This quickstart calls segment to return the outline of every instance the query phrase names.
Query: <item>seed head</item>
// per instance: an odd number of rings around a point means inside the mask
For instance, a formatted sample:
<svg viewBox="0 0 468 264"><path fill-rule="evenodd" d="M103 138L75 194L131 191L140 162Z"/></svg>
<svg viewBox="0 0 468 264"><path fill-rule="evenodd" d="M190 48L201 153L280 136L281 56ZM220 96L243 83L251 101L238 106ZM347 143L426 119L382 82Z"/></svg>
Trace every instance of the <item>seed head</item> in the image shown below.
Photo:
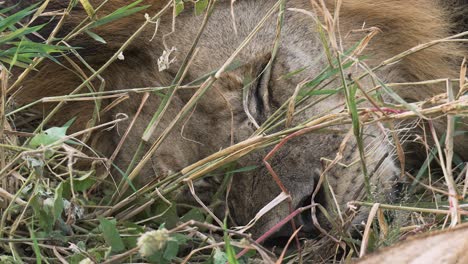
<svg viewBox="0 0 468 264"><path fill-rule="evenodd" d="M151 231L147 232L140 236L137 242L137 246L138 245L140 249L139 250L140 255L144 257L147 257L152 255L163 248L170 237L169 238L169 233L167 229L163 228L163 229Z"/></svg>

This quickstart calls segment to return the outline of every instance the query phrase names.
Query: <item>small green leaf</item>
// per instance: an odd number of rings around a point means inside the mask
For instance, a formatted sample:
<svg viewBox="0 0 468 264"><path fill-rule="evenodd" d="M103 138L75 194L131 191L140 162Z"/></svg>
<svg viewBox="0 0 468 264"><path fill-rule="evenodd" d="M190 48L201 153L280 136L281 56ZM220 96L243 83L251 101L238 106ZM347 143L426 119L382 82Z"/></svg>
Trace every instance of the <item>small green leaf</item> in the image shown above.
<svg viewBox="0 0 468 264"><path fill-rule="evenodd" d="M31 200L31 205L33 209L34 213L34 216L37 217L38 223L39 223L39 227L47 234L48 234L52 231L54 224L54 222L50 219L54 217L49 213L49 211L45 209L41 201L39 201L38 194L34 194L33 198Z"/></svg>
<svg viewBox="0 0 468 264"><path fill-rule="evenodd" d="M228 260L227 255L218 248L215 248L215 252L213 258L213 260L214 264L224 264L228 263Z"/></svg>
<svg viewBox="0 0 468 264"><path fill-rule="evenodd" d="M196 220L194 221L204 222L205 218L205 216L201 210L202 209L196 208L194 208L192 209L180 218L181 223L182 222L186 222L190 220Z"/></svg>
<svg viewBox="0 0 468 264"><path fill-rule="evenodd" d="M17 4L14 5L6 8L0 9L0 14L4 14L12 10L19 5Z"/></svg>
<svg viewBox="0 0 468 264"><path fill-rule="evenodd" d="M64 207L64 205L62 195L63 189L63 185L61 182L55 190L54 199L54 209L53 207L54 215L54 220L59 219L63 211Z"/></svg>
<svg viewBox="0 0 468 264"><path fill-rule="evenodd" d="M184 9L184 4L183 0L175 0L174 8L175 16L178 16Z"/></svg>
<svg viewBox="0 0 468 264"><path fill-rule="evenodd" d="M165 264L169 264L170 262L163 257L163 252L161 251L159 251L154 254L146 258L150 263Z"/></svg>
<svg viewBox="0 0 468 264"><path fill-rule="evenodd" d="M166 245L166 247L164 251L163 258L169 261L170 261L176 257L179 250L179 245L177 241L168 241Z"/></svg>
<svg viewBox="0 0 468 264"><path fill-rule="evenodd" d="M33 228L29 228L31 239L33 242L33 250L36 256L36 262L37 264L41 264L42 262L42 258L40 248L36 237L34 232Z"/></svg>
<svg viewBox="0 0 468 264"><path fill-rule="evenodd" d="M116 253L121 252L125 250L125 247L116 226L116 221L115 219L111 220L106 219L100 216L99 220L100 224L99 226L103 236L106 242L110 247L111 245L111 251Z"/></svg>
<svg viewBox="0 0 468 264"><path fill-rule="evenodd" d="M29 27L31 28L26 27L10 32L9 34L3 35L0 38L0 44L4 44L9 41L17 39L25 35L38 31L44 27L44 25L37 25L39 26Z"/></svg>
<svg viewBox="0 0 468 264"><path fill-rule="evenodd" d="M250 171L257 169L260 166L254 165L250 166L248 166L241 168L229 171L226 173L238 173Z"/></svg>
<svg viewBox="0 0 468 264"><path fill-rule="evenodd" d="M90 25L88 29L94 28L111 22L116 20L130 15L145 9L149 7L149 5L142 6L136 7L135 6L142 2L142 0L138 0L126 6L120 8L108 15L102 18L97 20Z"/></svg>
<svg viewBox="0 0 468 264"><path fill-rule="evenodd" d="M54 143L66 137L66 133L71 124L74 120L73 118L72 120L68 121L64 126L60 127L52 127L34 136L31 140L29 144L31 147L36 148L42 145L46 146Z"/></svg>
<svg viewBox="0 0 468 264"><path fill-rule="evenodd" d="M199 0L195 2L195 15L200 15L204 12L208 5L208 0Z"/></svg>
<svg viewBox="0 0 468 264"><path fill-rule="evenodd" d="M40 3L37 3L24 9L16 13L5 18L1 17L0 20L0 32L4 31L6 28L10 28L27 16L33 13L34 11L33 9ZM6 7L6 11L2 9L1 13L5 13L9 11ZM11 7L12 8L15 6Z"/></svg>
<svg viewBox="0 0 468 264"><path fill-rule="evenodd" d="M186 244L189 239L186 235L177 233L171 235L171 239L172 239L176 240L179 245L183 245Z"/></svg>
<svg viewBox="0 0 468 264"><path fill-rule="evenodd" d="M231 244L231 239L228 233L225 230L224 235L225 248L228 261L231 264L237 264L239 263L236 257L236 254L234 249ZM224 229L227 229L227 218L225 218L224 221Z"/></svg>
<svg viewBox="0 0 468 264"><path fill-rule="evenodd" d="M157 200L159 201L155 203L155 206L156 210L151 214L158 215L162 214L160 218L156 219L155 220L156 223L160 224L164 224L165 227L169 229L176 227L176 225L180 220L177 214L176 206L174 205L169 205L164 202L160 200Z"/></svg>
<svg viewBox="0 0 468 264"><path fill-rule="evenodd" d="M92 38L97 41L104 44L108 43L102 38L102 37L95 33L88 30L84 31Z"/></svg>
<svg viewBox="0 0 468 264"><path fill-rule="evenodd" d="M90 171L84 175L77 178L73 178L73 187L75 192L83 192L89 189L96 181L97 180L91 176L94 176L95 171ZM68 179L67 180L63 182L63 197L68 200L71 196L71 181L72 180Z"/></svg>

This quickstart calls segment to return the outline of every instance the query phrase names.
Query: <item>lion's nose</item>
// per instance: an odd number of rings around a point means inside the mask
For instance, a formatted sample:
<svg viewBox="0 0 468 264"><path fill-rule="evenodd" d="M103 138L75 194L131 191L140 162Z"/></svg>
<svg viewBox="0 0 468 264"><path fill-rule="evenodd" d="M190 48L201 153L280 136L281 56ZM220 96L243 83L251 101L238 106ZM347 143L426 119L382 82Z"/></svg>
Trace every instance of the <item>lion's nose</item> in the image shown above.
<svg viewBox="0 0 468 264"><path fill-rule="evenodd" d="M317 226L320 226L320 219L323 218L321 214L320 210L317 209L316 203L312 203L312 194L305 197L298 202L295 209L302 211L294 217L294 225L296 229L300 227L300 231L298 233L299 237L308 238L316 238L321 234ZM267 247L272 247L274 246L281 247L285 246L287 242L295 231L292 224L289 222L284 224L281 228L266 241L264 245Z"/></svg>
<svg viewBox="0 0 468 264"><path fill-rule="evenodd" d="M297 223L297 227L302 226L300 231L300 235L309 238L317 236L319 234L316 225L318 223L318 219L317 215L320 213L317 207L317 205L312 199L312 194L303 198L297 209L303 210L295 220ZM314 225L314 221L316 222Z"/></svg>

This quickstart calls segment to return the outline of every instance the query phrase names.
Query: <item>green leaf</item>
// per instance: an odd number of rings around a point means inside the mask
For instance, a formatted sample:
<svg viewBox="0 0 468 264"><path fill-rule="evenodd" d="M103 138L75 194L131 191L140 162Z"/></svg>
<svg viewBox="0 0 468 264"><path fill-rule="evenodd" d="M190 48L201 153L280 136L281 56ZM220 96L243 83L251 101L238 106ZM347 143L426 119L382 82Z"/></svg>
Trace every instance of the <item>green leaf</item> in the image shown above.
<svg viewBox="0 0 468 264"><path fill-rule="evenodd" d="M63 185L61 182L55 190L54 199L54 206L53 210L54 214L54 221L60 218L64 208L63 198L62 197L63 189Z"/></svg>
<svg viewBox="0 0 468 264"><path fill-rule="evenodd" d="M1 58L0 56L0 61L2 61L8 64L12 64L12 65L23 68L27 68L29 67L29 63L25 63L17 61L16 63L13 63L13 60L9 58Z"/></svg>
<svg viewBox="0 0 468 264"><path fill-rule="evenodd" d="M38 223L39 223L39 227L47 234L49 234L52 230L55 223L50 219L53 217L49 212L48 210L44 210L44 206L43 206L42 202L39 201L38 196L39 195L35 194L31 200L31 205L33 209L34 213L34 216L37 217Z"/></svg>
<svg viewBox="0 0 468 264"><path fill-rule="evenodd" d="M97 20L90 25L89 29L104 25L105 24L109 23L116 20L130 15L136 13L149 7L149 5L142 6L138 7L134 7L139 4L143 0L138 0L133 3L126 6L120 8L108 15L102 18Z"/></svg>
<svg viewBox="0 0 468 264"><path fill-rule="evenodd" d="M186 222L190 220L196 220L194 221L204 222L205 218L205 216L200 208L194 208L192 209L180 218L181 223L182 222Z"/></svg>
<svg viewBox="0 0 468 264"><path fill-rule="evenodd" d="M231 264L237 264L239 263L236 257L236 255L235 251L230 242L230 238L231 239L228 233L229 232L224 231L224 236L225 248L227 256L228 262ZM224 221L224 229L227 229L227 218L225 218Z"/></svg>
<svg viewBox="0 0 468 264"><path fill-rule="evenodd" d="M66 137L66 133L71 124L74 120L73 118L72 120L68 121L64 126L60 127L52 127L34 136L31 140L29 144L32 148L36 148L42 145L47 146L52 144Z"/></svg>
<svg viewBox="0 0 468 264"><path fill-rule="evenodd" d="M33 240L33 245L32 245L34 253L35 253L36 258L36 262L37 264L41 264L42 262L42 258L39 245L38 244L37 238L36 237L33 228L32 228L29 229L32 242Z"/></svg>
<svg viewBox="0 0 468 264"><path fill-rule="evenodd" d="M1 37L0 38L0 44L3 44L7 42L12 40L17 39L25 35L38 31L44 27L44 25L40 25L29 28L27 27L26 27L13 31L8 34L4 35Z"/></svg>
<svg viewBox="0 0 468 264"><path fill-rule="evenodd" d="M248 166L241 168L229 171L226 172L228 173L238 173L250 171L257 169L260 166L254 165L250 166Z"/></svg>
<svg viewBox="0 0 468 264"><path fill-rule="evenodd" d="M97 41L104 44L108 43L102 38L102 37L95 33L88 30L84 31L92 38Z"/></svg>
<svg viewBox="0 0 468 264"><path fill-rule="evenodd" d="M24 18L34 12L34 10L33 9L40 3L36 3L36 4L30 6L16 13L5 18L1 17L0 18L0 32L1 32L19 22ZM0 13L5 13L9 11L7 7L5 12L4 8ZM10 9L14 7L14 6L10 8Z"/></svg>
<svg viewBox="0 0 468 264"><path fill-rule="evenodd" d="M135 236L128 236L122 237L122 239L127 249L128 248L133 248L137 246L137 242L138 238L141 234L145 232L145 229L141 226L134 223L128 221L124 221L123 223L122 221L122 226L127 230L126 233L134 235Z"/></svg>
<svg viewBox="0 0 468 264"><path fill-rule="evenodd" d="M175 0L174 8L175 12L175 16L178 16L184 9L184 4L183 0Z"/></svg>
<svg viewBox="0 0 468 264"><path fill-rule="evenodd" d="M61 53L64 51L72 49L65 46L59 46L36 43L22 38L21 41L10 41L6 43L12 47L6 50L0 50L0 60L6 62L12 66L27 68L31 64L33 59L37 57L46 57L56 62L57 62L55 58L49 55L55 53Z"/></svg>
<svg viewBox="0 0 468 264"><path fill-rule="evenodd" d="M166 247L164 251L163 258L169 261L170 261L176 257L179 250L179 245L177 241L168 241L166 245Z"/></svg>
<svg viewBox="0 0 468 264"><path fill-rule="evenodd" d="M215 248L215 252L213 257L214 263L215 264L224 264L228 263L228 259L227 255L218 248Z"/></svg>
<svg viewBox="0 0 468 264"><path fill-rule="evenodd" d="M10 64L10 70L11 72L11 68L18 62L19 53L22 41L21 41L16 50L16 52L15 52Z"/></svg>
<svg viewBox="0 0 468 264"><path fill-rule="evenodd" d="M99 224L99 226L103 236L106 242L110 247L111 245L111 251L115 253L117 253L121 252L125 250L125 247L116 226L116 221L115 219L111 220L106 219L102 217L99 217L100 226Z"/></svg>
<svg viewBox="0 0 468 264"><path fill-rule="evenodd" d="M195 2L195 15L200 15L204 12L208 5L208 0L199 0Z"/></svg>
<svg viewBox="0 0 468 264"><path fill-rule="evenodd" d="M20 42L9 42L7 43L18 47L21 45L21 52L42 53L49 53L66 51L72 49L69 47L65 46L51 45L33 42L28 40L23 40ZM78 48L73 48L73 49L77 49Z"/></svg>
<svg viewBox="0 0 468 264"><path fill-rule="evenodd" d="M172 239L176 240L179 245L183 245L186 244L189 239L186 235L177 233L175 233L171 235L171 239Z"/></svg>
<svg viewBox="0 0 468 264"><path fill-rule="evenodd" d="M163 252L161 251L159 251L154 254L148 257L147 256L147 260L151 263L164 264L169 264L170 262L163 257Z"/></svg>
<svg viewBox="0 0 468 264"><path fill-rule="evenodd" d="M90 171L84 175L77 178L73 178L73 187L75 192L83 192L89 189L96 181L97 180L91 176L94 176L95 171ZM67 180L63 182L63 197L68 200L71 196L71 179L67 179Z"/></svg>
<svg viewBox="0 0 468 264"><path fill-rule="evenodd" d="M118 172L122 175L122 179L126 181L134 192L137 192L137 188L136 188L131 180L131 179L128 178L128 174L127 174L114 163L111 163L112 167L118 171L116 172Z"/></svg>
<svg viewBox="0 0 468 264"><path fill-rule="evenodd" d="M91 177L94 173L95 172L91 171L90 172L78 178L73 179L73 182L75 191L82 192L80 191L85 191L93 185L96 181L93 177Z"/></svg>
<svg viewBox="0 0 468 264"><path fill-rule="evenodd" d="M151 212L152 215L158 215L162 214L160 218L156 219L155 220L156 223L160 224L164 224L166 228L170 229L176 227L176 225L180 220L177 214L176 206L173 204L174 205L169 205L164 202L160 200L157 200L159 201L155 203L156 210Z"/></svg>
<svg viewBox="0 0 468 264"><path fill-rule="evenodd" d="M0 14L4 14L12 10L19 5L17 4L14 5L6 8L0 9Z"/></svg>

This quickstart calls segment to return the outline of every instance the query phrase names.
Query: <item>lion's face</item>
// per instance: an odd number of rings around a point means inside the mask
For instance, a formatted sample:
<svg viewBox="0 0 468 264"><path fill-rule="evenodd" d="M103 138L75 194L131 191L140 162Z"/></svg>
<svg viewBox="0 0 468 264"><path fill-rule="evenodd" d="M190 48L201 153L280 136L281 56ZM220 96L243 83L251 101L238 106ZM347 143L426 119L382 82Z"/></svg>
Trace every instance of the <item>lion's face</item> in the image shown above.
<svg viewBox="0 0 468 264"><path fill-rule="evenodd" d="M140 175L140 179L147 180L153 176L177 171L215 152L252 137L274 112L287 102L301 82L312 79L327 67L327 59L312 17L293 11L288 11L285 16L279 48L273 61L272 56L276 33L276 16L270 17L253 39L244 47L235 59L236 65L233 69L223 73L196 105L194 110L176 127L152 158L152 166ZM321 177L332 190L333 196L325 196L323 187L314 197L314 202L319 203L333 214L332 209L337 206L344 210L347 201L362 197L364 183L356 144L353 138L348 136L350 126L342 125L296 137L283 146L269 161L274 171L278 175L290 198L278 205L260 220L251 230L256 236L261 235L298 208L309 205ZM183 83L187 84L208 73L219 69L260 21L262 17L257 14L266 14L274 1L261 2L241 2L237 4L235 12L241 15L236 21L237 34L230 24L231 19L230 10L222 3L216 8L200 39L196 55L190 63ZM235 174L230 189L229 197L231 213L238 225L245 225L265 206L282 192L262 161L273 147L267 146L238 160L235 168L257 167L246 172ZM190 14L183 14L178 18L176 31L167 36L164 43L168 49L176 49L170 57L177 59L151 83L145 85L170 85L163 80L171 80L181 66L202 21L202 17L195 17ZM374 127L370 127L364 140L370 149L369 170L378 170L374 179L387 188L383 193L391 191L392 182L398 171L393 163L394 153L383 133ZM321 98L314 105L297 110L290 127L327 114L342 112L345 106L344 93L338 93L330 97ZM193 94L193 90L184 88L178 91L170 103L170 107L149 142L154 142L162 131L177 115ZM132 134L141 135L161 100L153 95L146 104ZM296 219L299 225L305 225L302 232L309 235L314 229L309 210ZM338 154L340 145L346 137L348 147L343 150L341 164L327 170L328 165ZM124 111L129 114L136 113L140 100L132 100L121 105L117 111ZM199 196L209 196L217 186L208 188L195 189ZM119 162L129 161L134 152L122 153ZM283 123L259 135L267 135L284 128ZM286 236L292 232L287 224L278 235ZM138 145L137 137L128 139L127 144ZM162 45L156 45L155 54L162 54ZM376 169L373 164L380 160L385 166ZM321 216L317 212L322 225L326 225ZM318 97L301 104L305 106Z"/></svg>
<svg viewBox="0 0 468 264"><path fill-rule="evenodd" d="M148 182L180 170L216 152L255 136L267 137L285 128L285 122L272 121L271 116L282 107L286 107L297 88L318 76L331 65L327 56L328 42L323 29L319 30L317 22L323 18L308 0L288 0L280 35L277 34L277 11L264 22L251 40L243 43L277 1L236 1L231 11L231 0L218 2L197 44L194 55L188 63L180 84L189 86L177 90L171 98L168 108L154 131L149 134L147 128L163 99L160 93L150 93L147 100L140 94L129 94L129 98L109 107L111 114L125 113L130 117L124 125L120 124L97 142L102 148L115 149L130 124L132 129L114 163L123 168L129 165L144 136L144 150L148 150L172 123L209 74L220 69L232 55L236 54L228 70L219 75L214 83L189 112L177 123L140 172L137 179L141 182ZM293 137L274 153L267 155L284 136L237 160L234 169L250 168L245 171L234 174L229 190L229 206L232 217L237 225L245 225L276 197L288 197L262 217L250 231L258 237L297 209L317 202L324 208L314 207L318 221L314 224L309 210L296 218L296 223L304 226L301 233L308 235L316 232L318 223L325 229L330 224L324 214L335 217L347 210L346 202L372 195L374 201L384 201L391 198L395 179L400 175L395 148L395 142L390 135L393 127L379 122L368 125L360 131L366 155L361 156L351 125L346 122ZM336 45L345 52L362 40L369 41L367 59L364 63L347 68L345 72L323 81L320 88L327 90L339 88L344 80L351 81L382 61L419 44L449 35L444 11L431 0L416 0L410 3L399 1L343 1ZM155 27L148 26L136 41L124 51L125 59L112 64L103 74L106 79L106 89L125 89L139 87L170 86L189 52L204 18L185 11L176 18L176 31L172 32L172 18L167 17L160 20L158 37L151 41ZM447 62L447 54L457 54L456 48L449 49L437 46L379 69L378 77L387 82L405 82L454 76L451 64ZM344 89L338 92L315 94L296 108L289 127L293 127L327 115L347 113ZM401 97L412 100L424 99L444 91L443 86L398 89ZM127 21L96 32L108 39L125 39L130 33L116 29L124 28L133 33L134 21ZM39 75L45 87L74 88L79 80L69 74L59 79L48 79L46 72ZM195 186L196 195L210 197L219 185L204 186L200 184ZM376 87L375 77L358 81L363 91ZM70 105L61 113L72 117L79 109ZM289 236L292 230L288 224L276 235ZM363 38L374 29L379 26L380 32L372 39ZM158 61L164 53L168 54L163 72ZM96 54L87 54L98 65L104 60ZM264 161L266 157L273 170L268 170ZM359 214L353 221L358 223L364 214ZM325 1L331 8L336 1ZM366 160L365 170L361 162L362 158ZM30 86L38 87L33 79ZM371 180L364 182L364 174ZM160 5L159 1L146 1ZM280 181L274 180L275 173Z"/></svg>

